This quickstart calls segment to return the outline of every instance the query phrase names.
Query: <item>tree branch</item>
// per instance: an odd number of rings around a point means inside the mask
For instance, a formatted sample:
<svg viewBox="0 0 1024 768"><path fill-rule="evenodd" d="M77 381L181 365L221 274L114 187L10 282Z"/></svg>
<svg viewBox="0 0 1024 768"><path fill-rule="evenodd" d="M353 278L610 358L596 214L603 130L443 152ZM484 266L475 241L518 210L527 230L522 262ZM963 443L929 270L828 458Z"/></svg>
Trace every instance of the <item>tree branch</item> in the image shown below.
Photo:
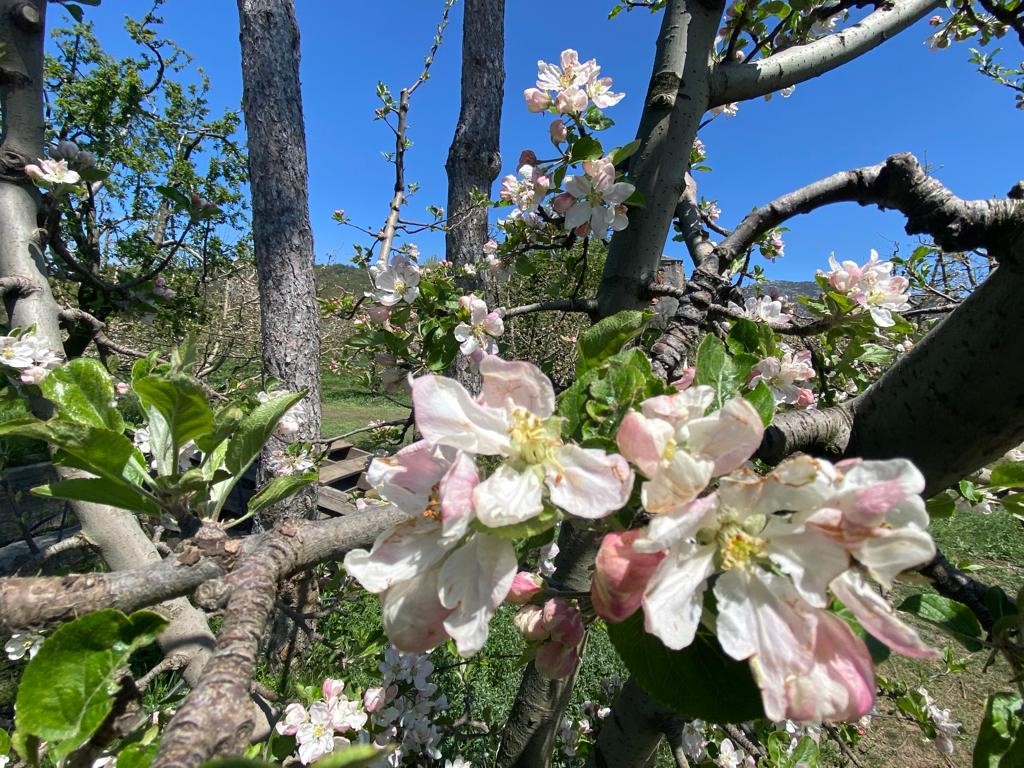
<svg viewBox="0 0 1024 768"><path fill-rule="evenodd" d="M584 313L594 316L597 311L597 300L592 298L553 300L538 302L513 308L506 311L503 317L510 318L543 311L557 311L571 313Z"/></svg>
<svg viewBox="0 0 1024 768"><path fill-rule="evenodd" d="M764 59L741 64L724 61L715 65L713 72L709 108L763 96L821 75L859 57L905 29L942 4L939 0L895 0L883 4L859 23L806 44L785 49Z"/></svg>

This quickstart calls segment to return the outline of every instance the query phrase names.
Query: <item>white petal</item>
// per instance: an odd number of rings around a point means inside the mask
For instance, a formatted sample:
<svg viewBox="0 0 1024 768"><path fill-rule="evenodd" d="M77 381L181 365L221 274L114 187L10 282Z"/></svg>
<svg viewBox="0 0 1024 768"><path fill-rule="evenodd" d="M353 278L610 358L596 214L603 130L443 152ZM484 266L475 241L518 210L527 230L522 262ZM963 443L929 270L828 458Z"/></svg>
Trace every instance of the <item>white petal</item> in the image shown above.
<svg viewBox="0 0 1024 768"><path fill-rule="evenodd" d="M498 409L505 409L510 404L523 408L542 419L546 418L554 412L555 398L553 387L550 380L533 364L521 361L506 361L496 356L489 356L480 361L480 371L483 381L480 400L483 405Z"/></svg>
<svg viewBox="0 0 1024 768"><path fill-rule="evenodd" d="M445 640L444 621L450 611L442 606L438 597L438 569L434 568L414 579L398 584L387 592L382 599L382 618L385 631L392 643L401 650L424 653L432 649Z"/></svg>
<svg viewBox="0 0 1024 768"><path fill-rule="evenodd" d="M574 445L564 445L557 449L554 460L559 469L553 468L550 464L546 466L546 479L552 503L573 515L590 519L601 518L623 507L628 500L633 487L634 475L625 459L618 455L610 455L599 449L584 449Z"/></svg>
<svg viewBox="0 0 1024 768"><path fill-rule="evenodd" d="M353 550L347 553L344 559L345 569L368 591L379 594L398 583L411 579L428 569L443 557L451 545L441 539L441 525L435 521L420 517L399 524L378 536L370 552L360 549Z"/></svg>
<svg viewBox="0 0 1024 768"><path fill-rule="evenodd" d="M457 381L428 374L417 379L413 382L413 398L417 426L425 439L435 444L452 446L472 454L493 455L505 453L509 445L508 423L504 412L478 404Z"/></svg>
<svg viewBox="0 0 1024 768"><path fill-rule="evenodd" d="M519 472L507 464L502 464L498 469L476 487L473 496L477 517L485 526L498 527L522 522L538 515L543 509L542 499L543 487L539 473L532 468L528 468L526 472Z"/></svg>
<svg viewBox="0 0 1024 768"><path fill-rule="evenodd" d="M439 596L442 605L452 610L444 622L445 630L455 640L460 656L471 656L482 649L487 639L489 621L509 592L518 564L512 543L499 537L478 533L449 557L441 570L439 580Z"/></svg>
<svg viewBox="0 0 1024 768"><path fill-rule="evenodd" d="M706 580L714 570L713 559L715 549L713 545L698 547L686 543L682 543L670 551L648 583L643 600L646 630L660 639L668 648L676 650L686 647L693 641L703 610L703 596Z"/></svg>

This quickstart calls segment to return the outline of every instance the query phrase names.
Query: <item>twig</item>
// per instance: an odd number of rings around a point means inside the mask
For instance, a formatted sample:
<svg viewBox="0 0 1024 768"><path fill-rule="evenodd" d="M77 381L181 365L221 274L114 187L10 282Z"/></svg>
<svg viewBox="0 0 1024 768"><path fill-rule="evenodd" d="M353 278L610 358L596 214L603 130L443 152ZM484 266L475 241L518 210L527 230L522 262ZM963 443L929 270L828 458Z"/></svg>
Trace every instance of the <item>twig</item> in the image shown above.
<svg viewBox="0 0 1024 768"><path fill-rule="evenodd" d="M582 299L554 300L538 302L513 308L506 311L503 317L507 318L520 316L542 311L553 311L583 313L591 315L597 312L597 300L592 298Z"/></svg>

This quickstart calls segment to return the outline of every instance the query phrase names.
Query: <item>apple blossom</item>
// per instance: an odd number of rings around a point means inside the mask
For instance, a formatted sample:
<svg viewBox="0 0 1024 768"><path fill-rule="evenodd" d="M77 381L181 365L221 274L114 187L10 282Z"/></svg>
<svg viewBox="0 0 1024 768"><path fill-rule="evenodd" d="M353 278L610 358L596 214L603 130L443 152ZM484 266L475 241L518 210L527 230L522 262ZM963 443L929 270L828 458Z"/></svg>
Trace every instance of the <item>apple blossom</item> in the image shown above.
<svg viewBox="0 0 1024 768"><path fill-rule="evenodd" d="M602 78L595 78L588 82L586 86L586 92L590 99L598 108L603 109L613 106L620 102L625 94L623 93L613 93L611 90L612 78L608 77Z"/></svg>
<svg viewBox="0 0 1024 768"><path fill-rule="evenodd" d="M305 450L292 453L280 450L273 450L267 460L267 470L272 474L278 476L287 476L303 474L315 468L317 463L310 453Z"/></svg>
<svg viewBox="0 0 1024 768"><path fill-rule="evenodd" d="M756 322L787 323L792 320L792 315L782 311L785 297L774 298L764 295L756 297L749 297L745 300L743 308L731 301L727 307L735 312L743 314L747 318Z"/></svg>
<svg viewBox="0 0 1024 768"><path fill-rule="evenodd" d="M814 396L810 389L798 386L796 382L805 381L815 378L815 373L811 360L811 351L806 349L795 352L783 343L781 357L774 356L763 359L752 368L746 385L752 389L763 381L771 390L777 404L785 404L808 408L814 404Z"/></svg>
<svg viewBox="0 0 1024 768"><path fill-rule="evenodd" d="M591 597L596 614L610 622L620 622L632 615L641 605L645 588L652 574L665 556L663 552L639 553L632 551L632 542L645 533L641 530L631 530L619 533L615 532L607 534L602 541L596 560L592 582Z"/></svg>
<svg viewBox="0 0 1024 768"><path fill-rule="evenodd" d="M543 587L543 582L539 575L524 571L516 572L510 591L507 597L508 602L514 604L523 604L527 603L536 595L540 593Z"/></svg>
<svg viewBox="0 0 1024 768"><path fill-rule="evenodd" d="M585 176L566 176L565 187L573 199L572 204L565 212L564 229L571 230L589 224L589 231L606 240L608 228L619 231L629 225L624 210L620 208L636 189L631 183L615 181L616 172L612 159L608 156L597 160L583 162ZM562 207L570 201L560 195ZM559 204L556 198L556 212Z"/></svg>
<svg viewBox="0 0 1024 768"><path fill-rule="evenodd" d="M709 110L712 115L715 116L722 114L728 117L733 117L738 113L739 105L736 103L728 103L713 108Z"/></svg>
<svg viewBox="0 0 1024 768"><path fill-rule="evenodd" d="M454 336L460 343L460 350L464 356L470 357L477 353L492 355L497 354L498 350L496 339L504 333L504 326L501 309L488 312L486 303L475 295L471 294L459 298L460 307L469 314L469 322L461 322L454 328Z"/></svg>
<svg viewBox="0 0 1024 768"><path fill-rule="evenodd" d="M419 296L420 268L407 257L402 254L393 258L392 263L383 269L371 268L371 274L375 290L371 297L386 307L390 307L402 301L410 304Z"/></svg>
<svg viewBox="0 0 1024 768"><path fill-rule="evenodd" d="M4 649L8 659L13 661L22 659L27 654L30 659L35 657L43 642L43 637L37 634L31 633L15 633L11 637L5 644Z"/></svg>
<svg viewBox="0 0 1024 768"><path fill-rule="evenodd" d="M541 201L551 185L549 177L543 174L540 169L532 165L526 164L519 167L520 179L511 173L502 179L502 188L498 196L502 199L513 202L519 210L525 213L536 211Z"/></svg>
<svg viewBox="0 0 1024 768"><path fill-rule="evenodd" d="M567 129L565 124L562 119L554 119L549 128L549 134L552 141L557 144L563 142L567 139Z"/></svg>
<svg viewBox="0 0 1024 768"><path fill-rule="evenodd" d="M546 91L536 88L529 88L524 91L524 97L526 101L528 111L535 113L545 112L550 106L552 102L550 96Z"/></svg>
<svg viewBox="0 0 1024 768"><path fill-rule="evenodd" d="M300 761L305 765L312 763L324 755L334 750L334 734L327 704L322 701L317 701L310 706L307 721L298 726L295 736Z"/></svg>
<svg viewBox="0 0 1024 768"><path fill-rule="evenodd" d="M904 311L910 307L908 294L909 282L905 277L892 275L894 263L880 260L877 252L872 248L868 262L861 266L851 261L837 262L834 254L830 256L829 263L832 269L828 273L818 269L817 274L826 278L830 286L838 292L847 296L863 309L867 309L876 325L883 328L893 326L892 312Z"/></svg>
<svg viewBox="0 0 1024 768"><path fill-rule="evenodd" d="M68 168L68 160L40 159L37 164L25 164L24 171L38 187L49 189L63 185L72 185L78 183L81 179L79 173Z"/></svg>
<svg viewBox="0 0 1024 768"><path fill-rule="evenodd" d="M634 477L624 458L596 449L585 449L561 441L559 419L552 418L555 402L552 384L537 367L525 362L507 362L495 356L487 356L479 363L483 385L479 398L473 398L458 381L431 375L418 378L412 386L417 426L426 440L432 443L460 448L468 454L503 456L504 462L472 491L477 518L486 526L494 527L518 523L538 516L544 508L545 486L551 503L573 515L590 519L602 518L627 503Z"/></svg>
<svg viewBox="0 0 1024 768"><path fill-rule="evenodd" d="M527 641L536 645L534 661L538 672L546 677L554 679L566 677L572 673L578 660L579 646L585 636L580 609L560 598L553 598L546 601L543 607L532 605L525 606L518 612L513 621L516 627Z"/></svg>

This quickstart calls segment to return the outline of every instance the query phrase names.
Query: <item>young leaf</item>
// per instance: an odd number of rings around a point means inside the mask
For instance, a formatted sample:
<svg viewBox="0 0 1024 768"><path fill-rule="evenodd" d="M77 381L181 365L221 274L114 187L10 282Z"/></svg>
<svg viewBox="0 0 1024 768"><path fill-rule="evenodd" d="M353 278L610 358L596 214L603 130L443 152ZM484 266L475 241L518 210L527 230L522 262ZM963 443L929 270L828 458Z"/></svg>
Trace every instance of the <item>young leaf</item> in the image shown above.
<svg viewBox="0 0 1024 768"><path fill-rule="evenodd" d="M259 405L239 423L234 435L228 444L225 456L225 468L235 475L241 475L255 459L269 438L277 424L286 412L305 397L306 391L285 394Z"/></svg>
<svg viewBox="0 0 1024 768"><path fill-rule="evenodd" d="M771 390L764 381L760 381L754 389L743 391L743 397L751 403L761 418L763 423L766 427L770 425L774 417L775 407L775 399Z"/></svg>
<svg viewBox="0 0 1024 768"><path fill-rule="evenodd" d="M600 320L584 332L578 340L579 360L577 364L577 376L598 365L606 359L619 352L623 346L643 331L652 315L648 312L628 310Z"/></svg>
<svg viewBox="0 0 1024 768"><path fill-rule="evenodd" d="M319 475L318 471L314 470L302 474L276 477L271 480L248 501L247 517L256 514L265 508L278 502L292 495L304 486L317 482Z"/></svg>
<svg viewBox="0 0 1024 768"><path fill-rule="evenodd" d="M603 156L603 149L599 141L590 137L585 136L579 138L573 143L571 151L571 162L578 162L597 159Z"/></svg>
<svg viewBox="0 0 1024 768"><path fill-rule="evenodd" d="M985 715L980 727L973 754L972 768L1018 768L1024 756L1024 701L1018 693L993 693L987 701Z"/></svg>
<svg viewBox="0 0 1024 768"><path fill-rule="evenodd" d="M979 651L984 647L980 641L985 638L985 632L972 611L966 605L942 596L930 593L920 593L909 597L899 605L898 609L915 615L927 622L939 627L945 631L970 651Z"/></svg>
<svg viewBox="0 0 1024 768"><path fill-rule="evenodd" d="M86 615L60 627L50 636L24 670L16 701L16 730L49 742L49 757L57 763L88 740L111 712L113 699L123 668L134 651L152 642L168 622L154 612L140 611L128 616L117 610L110 609Z"/></svg>
<svg viewBox="0 0 1024 768"><path fill-rule="evenodd" d="M1024 462L1015 462L1000 465L994 468L991 475L991 484L1006 487L1024 487Z"/></svg>
<svg viewBox="0 0 1024 768"><path fill-rule="evenodd" d="M114 404L114 387L110 376L99 361L85 358L77 358L55 369L40 382L40 387L45 397L55 404L63 419L120 432L124 431L124 420Z"/></svg>
<svg viewBox="0 0 1024 768"><path fill-rule="evenodd" d="M32 492L37 496L91 502L99 504L106 504L135 512L157 515L161 513L161 508L152 497L140 488L136 488L102 478L73 478L33 488Z"/></svg>
<svg viewBox="0 0 1024 768"><path fill-rule="evenodd" d="M764 716L759 692L747 664L733 660L724 654L714 639L699 631L691 646L679 651L667 649L659 639L645 632L642 610L621 623L608 625L608 635L623 661L639 684L657 701L690 719L697 718L712 722L725 723L756 719Z"/></svg>
<svg viewBox="0 0 1024 768"><path fill-rule="evenodd" d="M166 421L171 434L174 458L181 446L190 441L214 432L214 419L212 410L200 385L194 378L180 374L172 374L166 377L158 376L148 376L135 381L134 388L144 406L156 408Z"/></svg>

